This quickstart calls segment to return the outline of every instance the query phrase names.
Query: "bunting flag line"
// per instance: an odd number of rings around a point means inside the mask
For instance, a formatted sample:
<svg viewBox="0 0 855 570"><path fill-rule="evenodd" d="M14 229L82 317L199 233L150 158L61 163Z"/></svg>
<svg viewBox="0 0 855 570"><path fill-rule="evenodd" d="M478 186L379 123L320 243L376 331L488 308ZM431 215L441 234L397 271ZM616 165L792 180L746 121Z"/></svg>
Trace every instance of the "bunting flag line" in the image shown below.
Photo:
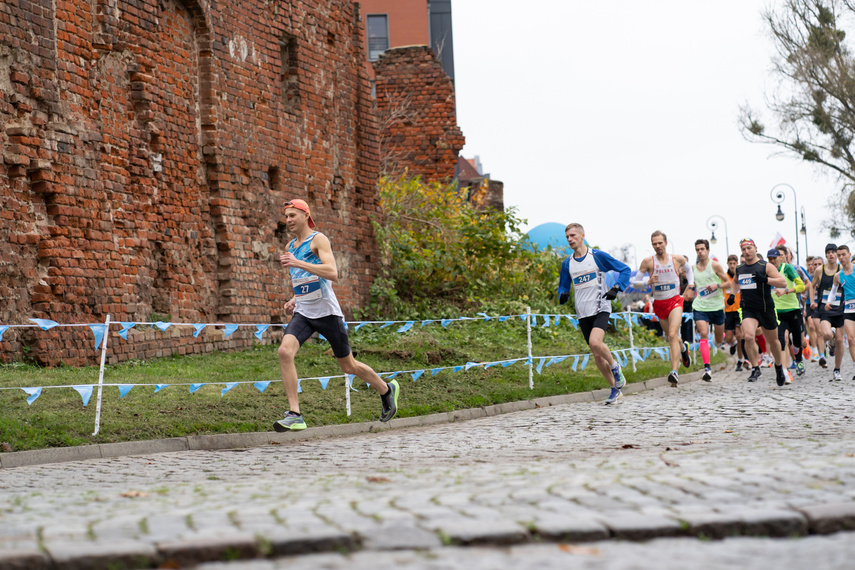
<svg viewBox="0 0 855 570"><path fill-rule="evenodd" d="M1 326L0 327L0 340L2 340L2 337L5 332L5 331L9 329L9 326L3 325Z"/></svg>
<svg viewBox="0 0 855 570"><path fill-rule="evenodd" d="M134 386L135 385L129 384L122 384L118 386L120 397L120 399L124 398L131 390Z"/></svg>

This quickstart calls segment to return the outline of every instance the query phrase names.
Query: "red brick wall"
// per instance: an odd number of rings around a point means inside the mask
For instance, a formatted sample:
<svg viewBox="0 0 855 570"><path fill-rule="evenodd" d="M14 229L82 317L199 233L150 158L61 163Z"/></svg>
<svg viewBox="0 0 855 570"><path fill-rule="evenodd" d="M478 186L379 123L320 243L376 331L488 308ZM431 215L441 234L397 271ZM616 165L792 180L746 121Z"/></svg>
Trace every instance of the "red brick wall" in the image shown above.
<svg viewBox="0 0 855 570"><path fill-rule="evenodd" d="M376 109L381 131L381 169L391 175L399 175L406 169L411 176L419 175L424 180L445 180L453 178L460 150L466 141L457 124L453 84L429 46L411 46L387 50L374 64L376 84Z"/></svg>
<svg viewBox="0 0 855 570"><path fill-rule="evenodd" d="M280 206L292 196L307 199L320 230L330 235L342 278L335 288L346 312L358 307L367 297L378 253L369 219L380 216L375 187L379 167L378 138L364 58L364 31L357 6L348 0L268 2L264 0L214 4L204 0L22 0L0 4L0 194L5 207L0 212L0 324L20 324L30 317L50 318L61 323L102 322L108 312L114 321L171 320L177 322L278 323L284 321L285 275L277 260L287 243ZM229 340L211 327L193 339L193 329L143 330L136 328L127 341L111 336L110 361L245 347L254 342L251 329L239 329ZM44 364L94 362L90 331L11 329L0 344L0 360L19 359L24 352ZM282 69L283 40L290 48L290 68Z"/></svg>

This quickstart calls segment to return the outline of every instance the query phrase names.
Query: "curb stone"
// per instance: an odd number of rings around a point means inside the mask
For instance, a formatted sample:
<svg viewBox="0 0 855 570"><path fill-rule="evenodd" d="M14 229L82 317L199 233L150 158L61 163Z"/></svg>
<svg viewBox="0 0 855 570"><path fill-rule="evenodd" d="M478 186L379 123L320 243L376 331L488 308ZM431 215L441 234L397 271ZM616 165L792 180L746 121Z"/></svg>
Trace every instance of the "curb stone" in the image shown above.
<svg viewBox="0 0 855 570"><path fill-rule="evenodd" d="M0 453L0 469L85 460L196 450L200 451L248 448L289 443L295 441L341 437L401 428L418 427L469 420L538 408L574 403L599 401L608 396L609 389L599 389L593 391L537 398L488 406L420 416L394 419L385 424L378 421L315 427L292 433L260 432L190 436L155 440L98 444L24 451ZM624 393L634 393L668 386L667 378L658 378L629 384L624 389ZM703 371L697 371L680 377L681 385L699 381ZM727 364L718 364L713 369L722 371Z"/></svg>

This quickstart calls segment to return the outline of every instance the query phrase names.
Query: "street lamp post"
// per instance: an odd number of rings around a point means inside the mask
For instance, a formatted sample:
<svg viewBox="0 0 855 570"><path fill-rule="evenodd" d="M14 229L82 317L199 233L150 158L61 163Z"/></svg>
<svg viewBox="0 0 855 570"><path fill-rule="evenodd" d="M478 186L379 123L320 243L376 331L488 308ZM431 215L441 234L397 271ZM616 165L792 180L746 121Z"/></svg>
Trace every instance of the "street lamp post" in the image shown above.
<svg viewBox="0 0 855 570"><path fill-rule="evenodd" d="M726 243L726 255L729 255L729 241L726 220L722 216L718 215L713 215L706 221L707 228L711 230L711 236L710 240L711 244L715 244L717 240L715 236L715 230L718 229L719 225L715 218L720 220L724 223L724 227Z"/></svg>
<svg viewBox="0 0 855 570"><path fill-rule="evenodd" d="M795 206L794 211L795 239L796 245L796 261L800 266L799 245L799 241L798 237L799 233L798 220L798 216L797 195L795 190L791 185L784 183L779 183L772 187L770 194L771 199L774 203L778 204L778 208L775 217L778 221L783 221L785 216L781 207L781 205L785 199L786 196L783 190L776 190L779 186L784 186L790 189L793 193Z"/></svg>
<svg viewBox="0 0 855 570"><path fill-rule="evenodd" d="M800 233L804 236L806 251L806 257L809 253L809 249L808 247L807 234L805 220L805 210L802 206L800 210L801 220L801 226Z"/></svg>

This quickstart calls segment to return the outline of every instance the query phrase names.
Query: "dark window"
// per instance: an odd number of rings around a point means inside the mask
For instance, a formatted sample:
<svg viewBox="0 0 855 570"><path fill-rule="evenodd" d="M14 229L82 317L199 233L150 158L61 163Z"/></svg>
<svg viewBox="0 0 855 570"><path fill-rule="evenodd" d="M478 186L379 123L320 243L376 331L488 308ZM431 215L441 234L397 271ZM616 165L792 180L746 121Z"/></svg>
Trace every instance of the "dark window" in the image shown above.
<svg viewBox="0 0 855 570"><path fill-rule="evenodd" d="M296 113L299 108L300 103L298 87L299 83L298 71L297 42L295 37L286 34L280 40L280 87L284 108L287 113L292 114Z"/></svg>
<svg viewBox="0 0 855 570"><path fill-rule="evenodd" d="M389 42L388 19L387 15L367 15L367 29L368 55L369 61L376 61L382 53L389 49Z"/></svg>

